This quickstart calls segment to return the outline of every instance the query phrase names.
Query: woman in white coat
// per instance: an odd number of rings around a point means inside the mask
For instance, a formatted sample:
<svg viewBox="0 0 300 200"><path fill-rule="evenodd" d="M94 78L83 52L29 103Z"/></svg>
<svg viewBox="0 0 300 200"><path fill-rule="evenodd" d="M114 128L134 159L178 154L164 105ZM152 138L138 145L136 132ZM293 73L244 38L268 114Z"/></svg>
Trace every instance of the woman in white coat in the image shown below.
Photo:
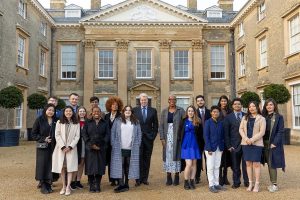
<svg viewBox="0 0 300 200"><path fill-rule="evenodd" d="M63 185L63 187L60 192L61 195L65 194L66 195L71 195L71 190L70 186L72 179L72 172L76 172L78 169L78 163L77 144L80 137L80 126L76 117L76 115L73 110L71 106L65 106L67 107L63 110L63 114L58 122L56 127L55 132L56 145L53 153L52 164L52 172L61 173L61 177ZM67 185L65 178L67 172Z"/></svg>

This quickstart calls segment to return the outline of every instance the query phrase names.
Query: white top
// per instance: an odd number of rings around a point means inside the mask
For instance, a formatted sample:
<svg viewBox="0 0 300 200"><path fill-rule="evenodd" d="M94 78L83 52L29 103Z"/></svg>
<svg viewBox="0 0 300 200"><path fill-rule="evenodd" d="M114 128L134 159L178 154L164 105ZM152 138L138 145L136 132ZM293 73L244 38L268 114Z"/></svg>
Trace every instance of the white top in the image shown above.
<svg viewBox="0 0 300 200"><path fill-rule="evenodd" d="M124 149L131 150L132 146L133 132L134 125L128 120L126 120L126 124L122 123L121 124L121 148Z"/></svg>

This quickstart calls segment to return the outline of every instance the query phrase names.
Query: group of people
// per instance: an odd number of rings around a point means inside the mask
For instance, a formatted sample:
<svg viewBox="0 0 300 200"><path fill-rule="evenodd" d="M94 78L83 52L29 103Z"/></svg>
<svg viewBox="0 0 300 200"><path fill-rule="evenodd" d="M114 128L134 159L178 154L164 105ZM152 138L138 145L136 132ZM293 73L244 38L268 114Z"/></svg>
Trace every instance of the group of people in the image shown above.
<svg viewBox="0 0 300 200"><path fill-rule="evenodd" d="M108 114L104 114L99 107L99 100L96 96L90 98L90 110L78 105L79 94L73 93L69 96L69 104L61 111L56 110L57 98L53 96L48 98L48 103L34 123L32 131L33 138L37 141L36 149L36 180L38 180L41 193L46 194L53 192L51 184L59 179L59 173L63 185L60 191L60 195L70 195L72 190L82 189L81 178L84 172L88 177L89 192L100 192L101 179L108 165L108 175L111 186L115 186L114 192L124 192L129 190L129 179L134 179L136 188L142 184L149 185L149 174L151 157L155 138L159 132L163 150L163 168L166 173L166 186L179 185L179 173L184 172L184 190L196 189L196 184L200 183L201 171L206 171L209 184L209 191L215 193L227 189L223 186L230 184L227 175L228 167L231 167L233 174L233 180L232 189L240 188L242 172L244 184L248 191L258 192L259 188L261 163L268 163L271 185L267 188L271 192L278 191L277 180L277 168L285 169L284 154L282 136L284 129L283 117L279 114L276 102L272 99L266 100L261 114L258 102L250 102L246 114L242 110L241 99L235 98L230 102L227 96L221 96L218 105L212 106L210 110L206 108L204 96L200 95L195 98L197 108L191 105L186 110L176 105L176 95L170 95L168 99L168 107L162 110L159 124L157 110L148 104L148 96L144 93L140 94L140 105L134 108L129 105L123 106L123 102L119 97L113 96L108 99L105 105Z"/></svg>

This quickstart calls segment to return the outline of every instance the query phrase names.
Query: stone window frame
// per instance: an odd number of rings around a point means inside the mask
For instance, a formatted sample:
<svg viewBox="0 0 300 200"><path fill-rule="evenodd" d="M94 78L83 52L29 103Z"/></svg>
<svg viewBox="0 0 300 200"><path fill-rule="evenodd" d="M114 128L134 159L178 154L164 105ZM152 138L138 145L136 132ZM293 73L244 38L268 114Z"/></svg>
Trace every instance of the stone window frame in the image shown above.
<svg viewBox="0 0 300 200"><path fill-rule="evenodd" d="M41 21L40 24L40 30L39 30L42 35L46 37L47 35L47 23L45 21Z"/></svg>
<svg viewBox="0 0 300 200"><path fill-rule="evenodd" d="M176 97L176 105L182 107L186 112L186 108L191 105L192 105L193 98L191 94L174 94ZM187 102L186 107L179 105L178 101L179 102L180 100L178 99L188 99L188 104Z"/></svg>
<svg viewBox="0 0 300 200"><path fill-rule="evenodd" d="M300 130L300 123L299 126L296 126L296 122L295 120L296 114L295 116L295 97L294 88L295 86L300 87L300 81L296 81L290 84L291 90L291 95L292 99L291 97L292 113L292 123L293 129L295 129ZM297 106L299 107L298 109L300 109L300 103L299 105L296 105ZM299 95L300 97L300 93L298 94L297 92L297 96Z"/></svg>
<svg viewBox="0 0 300 200"><path fill-rule="evenodd" d="M241 78L246 76L246 49L245 47L243 48L238 50L237 53L237 57L236 61L237 59L238 73L238 77ZM242 64L241 60L241 56L242 52L244 56L243 62L244 60L244 64L242 66L241 62Z"/></svg>
<svg viewBox="0 0 300 200"><path fill-rule="evenodd" d="M27 15L27 5L24 0L18 0L18 12L17 10L18 15L22 17L24 19L26 19Z"/></svg>
<svg viewBox="0 0 300 200"><path fill-rule="evenodd" d="M269 38L268 33L268 28L265 27L255 35L256 43L256 68L257 70L261 70L267 68L268 68L269 61L268 56L269 56L268 39ZM262 43L265 39L266 43L266 52L265 50L266 56L266 64L264 65L262 65L261 60L261 53Z"/></svg>
<svg viewBox="0 0 300 200"><path fill-rule="evenodd" d="M115 80L117 75L117 71L116 67L117 63L117 52L115 48L105 47L97 48L96 51L96 63L97 67L96 68L95 75L96 77L94 78L101 80L99 79L104 80ZM113 76L111 77L101 77L99 76L100 68L100 54L99 56L100 51L112 51L113 53L113 67L112 72L113 70Z"/></svg>
<svg viewBox="0 0 300 200"><path fill-rule="evenodd" d="M46 78L47 78L48 64L47 59L48 61L48 49L46 47L40 46L39 49L39 61L38 68L39 76ZM44 72L42 75L41 71L42 57L42 53L43 51L45 55L43 56L45 56L44 59Z"/></svg>
<svg viewBox="0 0 300 200"><path fill-rule="evenodd" d="M229 46L227 42L209 42L208 45L208 66L209 80L212 81L224 81L228 80L229 76ZM214 46L224 46L224 51L225 57L224 55L225 63L224 61L225 67L225 74L224 78L212 78L211 74L212 70L211 61L211 47Z"/></svg>
<svg viewBox="0 0 300 200"><path fill-rule="evenodd" d="M239 38L243 37L245 34L244 27L244 23L242 20L241 22L238 26L239 36Z"/></svg>
<svg viewBox="0 0 300 200"><path fill-rule="evenodd" d="M262 21L266 16L266 4L265 0L263 0L263 2L262 0L258 6L257 13L258 11L257 15L258 19L257 17L258 22Z"/></svg>
<svg viewBox="0 0 300 200"><path fill-rule="evenodd" d="M172 76L172 80L190 80L192 79L193 65L192 67L193 59L193 49L189 47L175 47L171 49L171 61L172 71L171 69ZM188 52L188 77L175 77L175 51L180 51L183 50L187 50Z"/></svg>
<svg viewBox="0 0 300 200"><path fill-rule="evenodd" d="M135 74L135 79L143 79L141 80L153 79L154 77L154 71L153 73L154 67L154 47L135 47L135 49L134 58L133 58L135 62L134 64L135 68L134 72ZM150 73L151 71L151 76L149 77L138 77L137 74L138 67L137 69L138 62L138 58L137 53L138 55L138 50L150 50L151 54L151 68Z"/></svg>
<svg viewBox="0 0 300 200"><path fill-rule="evenodd" d="M24 128L24 125L26 128L26 124L27 118L26 120L27 112L27 103L28 89L29 89L27 85L18 84L14 85L19 89L21 90L23 97L23 101L21 105L15 109L14 110L14 119L13 117L14 126L16 129L20 129ZM20 123L19 125L17 124L18 110L20 111Z"/></svg>
<svg viewBox="0 0 300 200"><path fill-rule="evenodd" d="M79 79L80 75L79 73L80 57L80 42L74 41L60 41L58 45L58 64L58 80L65 81L73 81ZM75 45L76 47L76 52L77 50L76 57L76 78L62 78L62 46L65 45Z"/></svg>
<svg viewBox="0 0 300 200"><path fill-rule="evenodd" d="M29 60L29 39L30 35L24 29L20 27L17 27L16 34L16 66L26 70L29 70L28 64ZM19 52L19 38L22 38L24 41L24 46L25 44L24 51L24 60L22 64L20 66L18 58Z"/></svg>

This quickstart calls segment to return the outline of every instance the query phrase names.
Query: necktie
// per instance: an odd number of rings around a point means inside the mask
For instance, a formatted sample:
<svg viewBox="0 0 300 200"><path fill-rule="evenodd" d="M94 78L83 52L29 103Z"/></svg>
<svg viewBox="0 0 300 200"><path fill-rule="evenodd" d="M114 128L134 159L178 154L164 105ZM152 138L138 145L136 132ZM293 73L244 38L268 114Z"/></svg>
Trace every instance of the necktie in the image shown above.
<svg viewBox="0 0 300 200"><path fill-rule="evenodd" d="M147 117L146 112L146 107L143 107L142 109L143 121L145 122Z"/></svg>
<svg viewBox="0 0 300 200"><path fill-rule="evenodd" d="M204 111L205 110L201 109L201 118L202 126L204 127L205 120Z"/></svg>
<svg viewBox="0 0 300 200"><path fill-rule="evenodd" d="M241 113L237 113L237 119L240 123L241 119Z"/></svg>

